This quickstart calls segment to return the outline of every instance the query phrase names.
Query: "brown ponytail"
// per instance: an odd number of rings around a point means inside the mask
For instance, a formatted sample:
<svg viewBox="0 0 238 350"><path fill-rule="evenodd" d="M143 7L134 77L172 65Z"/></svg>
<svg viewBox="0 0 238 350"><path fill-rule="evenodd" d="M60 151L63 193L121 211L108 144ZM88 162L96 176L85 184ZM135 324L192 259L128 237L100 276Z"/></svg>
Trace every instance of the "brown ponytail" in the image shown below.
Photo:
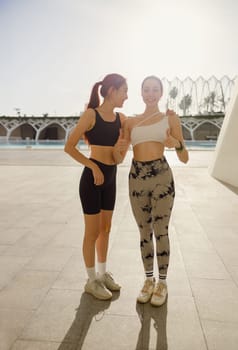
<svg viewBox="0 0 238 350"><path fill-rule="evenodd" d="M92 108L94 109L98 107L100 103L100 99L99 97L98 90L99 86L103 83L102 82L98 82L96 83L95 83L92 89L89 102L87 108Z"/></svg>
<svg viewBox="0 0 238 350"><path fill-rule="evenodd" d="M113 87L117 90L118 89L125 83L126 83L126 79L122 76L118 74L114 73L107 75L103 80L98 82L93 86L89 102L87 108L91 108L95 109L96 108L100 105L100 101L98 89L101 84L100 95L104 98L106 97L110 88Z"/></svg>

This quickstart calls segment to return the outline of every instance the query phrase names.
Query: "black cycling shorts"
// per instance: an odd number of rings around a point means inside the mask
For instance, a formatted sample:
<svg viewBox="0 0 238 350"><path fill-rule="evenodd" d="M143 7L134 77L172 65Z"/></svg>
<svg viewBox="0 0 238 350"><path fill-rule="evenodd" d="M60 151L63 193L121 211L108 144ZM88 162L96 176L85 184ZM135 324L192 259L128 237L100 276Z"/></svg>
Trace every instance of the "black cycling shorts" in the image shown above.
<svg viewBox="0 0 238 350"><path fill-rule="evenodd" d="M116 196L116 181L117 165L107 165L96 160L90 159L97 164L104 175L104 183L101 185L95 185L94 182L93 174L90 168L85 167L82 173L79 185L79 193L81 201L84 214L95 214L100 213L101 210L108 210L112 211L114 209Z"/></svg>

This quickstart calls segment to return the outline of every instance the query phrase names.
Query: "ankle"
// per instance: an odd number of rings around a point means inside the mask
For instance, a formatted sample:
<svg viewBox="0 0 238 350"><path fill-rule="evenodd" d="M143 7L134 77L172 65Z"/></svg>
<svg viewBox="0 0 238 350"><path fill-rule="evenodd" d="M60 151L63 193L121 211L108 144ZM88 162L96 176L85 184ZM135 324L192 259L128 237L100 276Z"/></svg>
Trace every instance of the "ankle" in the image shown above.
<svg viewBox="0 0 238 350"><path fill-rule="evenodd" d="M90 268L86 268L87 273L89 280L89 281L93 281L97 278L96 274L95 267L88 267Z"/></svg>
<svg viewBox="0 0 238 350"><path fill-rule="evenodd" d="M146 277L146 280L150 281L154 281L154 277Z"/></svg>
<svg viewBox="0 0 238 350"><path fill-rule="evenodd" d="M100 263L102 262L98 262L97 264L98 272L99 276L103 276L106 272L106 262Z"/></svg>

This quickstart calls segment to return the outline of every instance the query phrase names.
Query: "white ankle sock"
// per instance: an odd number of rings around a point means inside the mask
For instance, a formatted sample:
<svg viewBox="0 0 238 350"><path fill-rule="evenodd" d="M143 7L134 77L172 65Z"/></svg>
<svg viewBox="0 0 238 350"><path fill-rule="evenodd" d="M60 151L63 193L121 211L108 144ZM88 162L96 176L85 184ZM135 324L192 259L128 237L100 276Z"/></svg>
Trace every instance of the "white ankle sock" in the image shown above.
<svg viewBox="0 0 238 350"><path fill-rule="evenodd" d="M86 269L88 276L89 280L93 281L94 280L96 279L96 274L95 267L89 267L91 268L86 268Z"/></svg>
<svg viewBox="0 0 238 350"><path fill-rule="evenodd" d="M106 272L106 262L103 263L99 262L97 263L98 271L99 275L101 276L105 274Z"/></svg>
<svg viewBox="0 0 238 350"><path fill-rule="evenodd" d="M145 275L146 279L151 280L153 279L153 270L149 270L151 271L145 271Z"/></svg>
<svg viewBox="0 0 238 350"><path fill-rule="evenodd" d="M166 279L159 279L159 283L163 283L163 284L167 285Z"/></svg>
<svg viewBox="0 0 238 350"><path fill-rule="evenodd" d="M154 277L146 277L146 280L153 281L154 279Z"/></svg>

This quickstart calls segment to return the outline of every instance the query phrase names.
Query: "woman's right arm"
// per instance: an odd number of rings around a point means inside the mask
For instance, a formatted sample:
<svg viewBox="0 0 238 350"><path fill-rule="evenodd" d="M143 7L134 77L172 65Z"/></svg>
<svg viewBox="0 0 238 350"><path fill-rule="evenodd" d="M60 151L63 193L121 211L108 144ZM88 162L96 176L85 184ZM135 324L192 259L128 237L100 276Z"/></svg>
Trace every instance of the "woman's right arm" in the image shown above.
<svg viewBox="0 0 238 350"><path fill-rule="evenodd" d="M94 183L98 185L102 184L104 180L103 175L97 164L92 161L81 153L77 147L79 141L82 137L86 131L93 127L95 120L95 113L93 109L87 109L80 118L76 126L70 135L68 139L65 144L64 151L70 155L74 159L78 162L91 169L93 173L94 179Z"/></svg>
<svg viewBox="0 0 238 350"><path fill-rule="evenodd" d="M74 159L80 163L86 166L88 166L90 161L81 153L77 147L79 141L87 130L93 125L93 110L88 109L85 113L83 113L78 122L75 128L74 128L65 144L64 151L67 153Z"/></svg>

